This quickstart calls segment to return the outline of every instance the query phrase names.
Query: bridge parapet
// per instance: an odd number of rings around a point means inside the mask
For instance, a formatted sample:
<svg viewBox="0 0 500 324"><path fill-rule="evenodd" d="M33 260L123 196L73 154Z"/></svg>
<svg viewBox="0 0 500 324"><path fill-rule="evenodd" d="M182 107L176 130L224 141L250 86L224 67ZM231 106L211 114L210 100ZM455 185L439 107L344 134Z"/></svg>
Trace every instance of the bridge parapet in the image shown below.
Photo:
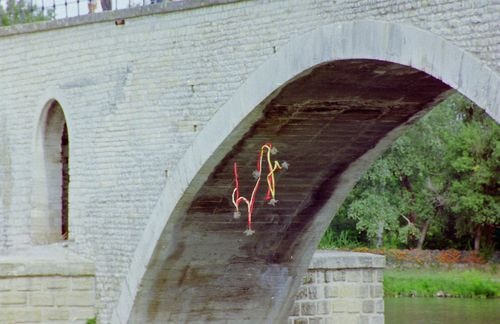
<svg viewBox="0 0 500 324"><path fill-rule="evenodd" d="M166 2L170 2L181 1L179 0L29 0L25 2L25 8L33 14L38 15L43 15L50 18L57 19L61 19L80 16L102 12L141 7ZM10 0L0 0L0 6L3 6L5 10L10 4Z"/></svg>
<svg viewBox="0 0 500 324"><path fill-rule="evenodd" d="M383 288L382 282L386 257L372 254L336 251L317 251L314 255L310 266L297 295L292 311L288 320L288 324L312 323L384 323L384 315Z"/></svg>
<svg viewBox="0 0 500 324"><path fill-rule="evenodd" d="M27 0L30 4L26 7L34 15L44 15L50 19L33 23L16 24L12 26L4 26L0 25L0 37L11 35L45 31L56 29L72 27L83 25L114 21L117 26L125 25L125 20L132 18L183 11L242 1L243 0L132 0L102 0L102 2L107 2L112 8L108 10L102 10L101 0ZM7 8L9 0L0 0L0 7Z"/></svg>

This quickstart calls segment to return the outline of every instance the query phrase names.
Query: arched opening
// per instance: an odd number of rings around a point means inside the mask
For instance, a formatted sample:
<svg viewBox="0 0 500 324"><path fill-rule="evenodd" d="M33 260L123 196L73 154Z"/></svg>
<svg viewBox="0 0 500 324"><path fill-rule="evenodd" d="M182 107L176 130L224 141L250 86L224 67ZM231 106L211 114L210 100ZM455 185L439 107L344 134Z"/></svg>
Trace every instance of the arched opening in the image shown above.
<svg viewBox="0 0 500 324"><path fill-rule="evenodd" d="M294 39L257 69L213 117L169 176L163 192L149 220L135 254L127 277L123 280L120 298L113 314L113 322L233 320L241 322L281 322L287 317L301 278L324 231L341 204L358 179L406 128L455 88L498 119L496 90L498 75L487 69L473 56L445 40L411 26L373 21L357 21L330 25ZM255 151L268 139L281 151L279 158L290 162L291 170L281 178L281 188L293 189L294 193L281 191L282 199L275 209L265 203L256 207L253 214L255 234L248 237L243 234L245 220L231 220L232 162L244 163L247 169L238 172L252 176L255 165ZM424 40L433 46L422 47L420 42L408 42L413 39ZM291 171L297 174L308 174L305 182Z"/></svg>
<svg viewBox="0 0 500 324"><path fill-rule="evenodd" d="M31 223L31 232L32 242L36 244L46 244L68 239L69 235L68 215L69 171L69 141L68 130L63 110L58 101L52 100L46 105L41 114L35 136L33 163L33 181Z"/></svg>
<svg viewBox="0 0 500 324"><path fill-rule="evenodd" d="M395 130L421 115L447 95L450 87L426 73L404 65L378 60L353 59L329 62L314 67L288 83L261 105L259 114L220 162L213 168L200 189L196 191L177 221L172 240L159 241L159 246L170 246L167 250L160 248L152 258L162 262L152 263L142 282L131 317L132 322L153 322L163 319L174 322L183 321L239 320L250 322L282 322L295 284L291 278L296 278L304 271L323 232L357 175L353 168L356 161L363 160L380 142L392 140L387 138ZM276 176L276 204L269 204L265 198L265 190L256 194L256 202L253 209L253 235L245 235L246 224L245 217L234 219L231 195L234 189L233 166L237 161L241 194L249 197L255 181L256 156L264 143L271 143L278 151L275 159L288 162L291 168Z"/></svg>

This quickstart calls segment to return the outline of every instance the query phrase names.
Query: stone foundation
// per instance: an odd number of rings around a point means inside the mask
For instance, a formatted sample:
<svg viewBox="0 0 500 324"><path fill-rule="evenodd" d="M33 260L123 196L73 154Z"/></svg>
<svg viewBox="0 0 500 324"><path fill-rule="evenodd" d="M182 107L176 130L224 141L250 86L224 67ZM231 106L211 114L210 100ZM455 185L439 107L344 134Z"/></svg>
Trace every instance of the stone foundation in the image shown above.
<svg viewBox="0 0 500 324"><path fill-rule="evenodd" d="M67 251L64 247L57 246L40 246L31 248L27 250L19 250L0 253L0 323L49 323L53 324L60 323L85 323L89 319L95 317L95 271L93 263Z"/></svg>
<svg viewBox="0 0 500 324"><path fill-rule="evenodd" d="M335 323L348 324L352 323L367 324L384 324L383 279L383 269L385 265L385 257L366 253L358 253L334 251L317 251L314 256L309 270L298 293L293 309L288 321L289 324Z"/></svg>
<svg viewBox="0 0 500 324"><path fill-rule="evenodd" d="M78 256L57 245L36 247L26 250L0 253L0 323L84 323L95 316L95 280L93 263ZM317 251L314 256L308 273L304 278L288 322L289 324L324 323L339 323L343 324L358 323L374 324L384 323L383 287L382 282L385 257L373 254L332 251Z"/></svg>

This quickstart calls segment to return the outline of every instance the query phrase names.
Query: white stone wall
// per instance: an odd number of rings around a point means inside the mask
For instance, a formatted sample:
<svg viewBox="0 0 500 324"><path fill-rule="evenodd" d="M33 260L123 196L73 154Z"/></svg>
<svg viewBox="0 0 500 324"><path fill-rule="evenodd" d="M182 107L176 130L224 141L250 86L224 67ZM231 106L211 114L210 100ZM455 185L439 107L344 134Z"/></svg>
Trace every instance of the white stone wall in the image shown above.
<svg viewBox="0 0 500 324"><path fill-rule="evenodd" d="M289 324L345 324L350 323L373 324L384 324L383 277L383 269L385 265L385 257L366 253L358 253L334 251L317 251L314 256L310 267L305 277L297 295L292 312L288 320Z"/></svg>
<svg viewBox="0 0 500 324"><path fill-rule="evenodd" d="M0 28L0 248L8 249L31 246L30 224L34 136L42 108L50 99L56 99L64 110L68 124L70 145L70 185L69 202L70 239L69 248L95 261L97 301L101 321L108 322L119 293L120 285L128 270L133 252L165 182L165 171L174 168L187 149L213 115L260 65L296 37L326 25L358 19L375 19L413 25L440 36L474 55L488 69L500 72L500 30L498 26L500 6L492 1L445 1L427 2L403 1L395 6L393 1L294 1L241 1L191 10L166 10L162 13L126 18L124 26L116 26L113 19L118 13L104 14L46 26L24 28L32 32L16 32L16 28ZM65 24L71 25L64 28L51 28ZM129 15L140 13L132 10Z"/></svg>
<svg viewBox="0 0 500 324"><path fill-rule="evenodd" d="M0 323L40 323L55 324L78 323L85 324L87 320L95 317L95 284L94 267L92 262L81 258L60 247L53 247L49 249L37 247L28 249L12 251L8 254L0 255Z"/></svg>

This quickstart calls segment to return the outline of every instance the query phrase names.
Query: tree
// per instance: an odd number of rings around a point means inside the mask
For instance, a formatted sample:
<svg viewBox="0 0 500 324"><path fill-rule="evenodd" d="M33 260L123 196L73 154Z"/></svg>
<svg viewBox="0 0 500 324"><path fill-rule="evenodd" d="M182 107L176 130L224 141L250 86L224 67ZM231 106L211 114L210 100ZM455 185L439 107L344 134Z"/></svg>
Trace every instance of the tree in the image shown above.
<svg viewBox="0 0 500 324"><path fill-rule="evenodd" d="M4 26L41 21L49 20L54 18L54 12L52 9L44 11L34 5L28 3L23 0L8 0L5 9L0 3L0 24Z"/></svg>
<svg viewBox="0 0 500 324"><path fill-rule="evenodd" d="M453 95L425 116L396 141L393 145L372 167L356 186L339 211L338 216L354 220L357 231L368 237L370 241L380 245L384 234L396 239L399 245L421 249L428 238L439 237L445 229L449 231L451 223L452 233L455 241L472 234L475 250L479 249L479 241L487 232L490 236L495 226L499 225L499 188L498 181L500 169L500 127L482 111L461 95Z"/></svg>
<svg viewBox="0 0 500 324"><path fill-rule="evenodd" d="M481 238L485 228L495 226L500 223L500 194L498 181L500 173L500 127L481 110L468 101L460 106L459 116L462 121L459 133L455 138L450 139L447 159L451 160L451 183L448 196L450 210L457 216L456 227L458 235L472 234L474 238L474 250L479 251Z"/></svg>
<svg viewBox="0 0 500 324"><path fill-rule="evenodd" d="M447 161L442 160L445 143L443 135L454 132L456 120L451 110L441 105L421 120L396 141L392 146L372 167L357 185L353 193L356 198L351 198L352 202L347 208L347 216L357 221L356 229L365 231L372 240L375 233L379 235L378 244L384 231L393 233L399 243L406 246L412 245L421 250L427 236L442 229L444 222L443 212L444 202L444 193L447 187L446 178Z"/></svg>

